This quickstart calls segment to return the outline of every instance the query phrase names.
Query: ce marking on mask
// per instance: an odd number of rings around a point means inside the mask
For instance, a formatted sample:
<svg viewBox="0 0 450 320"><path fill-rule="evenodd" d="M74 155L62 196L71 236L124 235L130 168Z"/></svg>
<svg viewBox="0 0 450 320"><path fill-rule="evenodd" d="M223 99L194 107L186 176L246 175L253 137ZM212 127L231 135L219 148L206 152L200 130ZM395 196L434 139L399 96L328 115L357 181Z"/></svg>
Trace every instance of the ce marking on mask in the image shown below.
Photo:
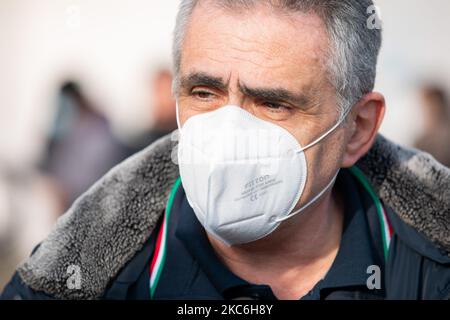
<svg viewBox="0 0 450 320"><path fill-rule="evenodd" d="M246 316L265 315L270 316L272 312L273 305L263 304L225 304L209 306L189 306L187 303L182 306L177 306L177 315L190 316L202 316L205 318L212 316Z"/></svg>
<svg viewBox="0 0 450 320"><path fill-rule="evenodd" d="M252 203L256 201L263 197L267 193L270 188L283 182L279 178L278 181L275 177L268 175L264 175L253 179L245 184L243 189L238 197L233 200L240 201L245 199L249 199Z"/></svg>

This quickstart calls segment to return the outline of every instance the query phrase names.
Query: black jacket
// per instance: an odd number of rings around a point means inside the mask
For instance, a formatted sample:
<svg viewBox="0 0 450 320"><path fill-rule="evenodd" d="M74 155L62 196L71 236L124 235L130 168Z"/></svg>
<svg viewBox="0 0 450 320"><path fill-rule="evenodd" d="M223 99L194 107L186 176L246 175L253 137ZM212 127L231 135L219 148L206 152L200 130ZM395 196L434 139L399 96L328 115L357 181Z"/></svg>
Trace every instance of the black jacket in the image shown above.
<svg viewBox="0 0 450 320"><path fill-rule="evenodd" d="M145 265L152 254L155 234L154 229L165 207L171 187L178 176L178 168L173 161L175 153L169 135L113 169L76 201L66 214L62 216L49 236L19 268L2 294L2 298L43 299L123 299L127 298L127 288L135 282L137 274ZM369 153L358 163L358 167L365 173L377 193L388 209L388 215L394 231L386 265L385 283L388 299L450 299L450 170L438 163L429 155L400 147L379 136ZM68 285L74 266L79 269L81 276L80 286L75 288Z"/></svg>

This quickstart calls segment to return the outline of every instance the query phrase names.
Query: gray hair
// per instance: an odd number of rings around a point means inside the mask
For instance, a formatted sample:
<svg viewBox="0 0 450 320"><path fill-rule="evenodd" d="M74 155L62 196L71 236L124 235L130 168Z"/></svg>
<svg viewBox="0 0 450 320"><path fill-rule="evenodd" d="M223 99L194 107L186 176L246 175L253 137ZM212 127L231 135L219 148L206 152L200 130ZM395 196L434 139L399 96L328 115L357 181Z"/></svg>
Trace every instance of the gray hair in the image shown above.
<svg viewBox="0 0 450 320"><path fill-rule="evenodd" d="M377 61L382 39L380 26L372 28L368 24L369 14L373 4L373 0L244 0L212 0L225 9L248 9L259 3L264 3L280 9L292 12L315 13L324 21L330 41L330 48L326 58L327 73L329 80L336 90L339 111L342 116L365 94L373 90L375 82ZM177 80L179 75L184 34L193 11L200 0L181 0L174 33L173 52L174 74L175 72L174 91L177 92Z"/></svg>

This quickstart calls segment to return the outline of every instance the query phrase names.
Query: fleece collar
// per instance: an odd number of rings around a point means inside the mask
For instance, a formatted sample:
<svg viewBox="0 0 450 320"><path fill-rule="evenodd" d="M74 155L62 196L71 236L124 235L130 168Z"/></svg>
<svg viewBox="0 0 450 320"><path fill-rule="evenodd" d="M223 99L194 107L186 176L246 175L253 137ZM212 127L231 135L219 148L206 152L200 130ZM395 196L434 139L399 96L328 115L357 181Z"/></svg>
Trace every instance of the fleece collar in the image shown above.
<svg viewBox="0 0 450 320"><path fill-rule="evenodd" d="M115 167L78 199L74 203L70 209L58 220L52 232L41 244L34 254L18 267L18 271L22 279L28 286L37 291L42 291L56 298L69 299L96 299L102 296L108 284L128 261L140 250L152 231L164 210L171 188L178 176L178 166L171 160L176 159L175 146L169 134ZM450 252L450 170L437 162L428 154L401 147L378 135L376 142L367 155L356 164L366 174L382 201L394 211L402 221L411 226L446 252ZM81 289L74 289L66 284L69 279L79 267L81 278Z"/></svg>

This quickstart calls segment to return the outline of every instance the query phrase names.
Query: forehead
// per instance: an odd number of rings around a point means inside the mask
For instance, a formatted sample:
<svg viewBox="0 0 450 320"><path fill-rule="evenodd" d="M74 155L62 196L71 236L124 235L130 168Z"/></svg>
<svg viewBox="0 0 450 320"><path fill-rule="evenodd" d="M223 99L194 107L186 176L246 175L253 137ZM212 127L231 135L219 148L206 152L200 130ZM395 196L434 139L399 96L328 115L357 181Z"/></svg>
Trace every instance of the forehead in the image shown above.
<svg viewBox="0 0 450 320"><path fill-rule="evenodd" d="M321 19L316 14L292 13L282 12L266 5L258 5L253 8L239 11L219 8L208 1L199 2L192 15L185 36L182 49L181 64L181 72L201 71L227 80L236 75L241 82L251 85L275 85L285 87L299 86L323 81L325 55L328 48L328 40L325 27Z"/></svg>

